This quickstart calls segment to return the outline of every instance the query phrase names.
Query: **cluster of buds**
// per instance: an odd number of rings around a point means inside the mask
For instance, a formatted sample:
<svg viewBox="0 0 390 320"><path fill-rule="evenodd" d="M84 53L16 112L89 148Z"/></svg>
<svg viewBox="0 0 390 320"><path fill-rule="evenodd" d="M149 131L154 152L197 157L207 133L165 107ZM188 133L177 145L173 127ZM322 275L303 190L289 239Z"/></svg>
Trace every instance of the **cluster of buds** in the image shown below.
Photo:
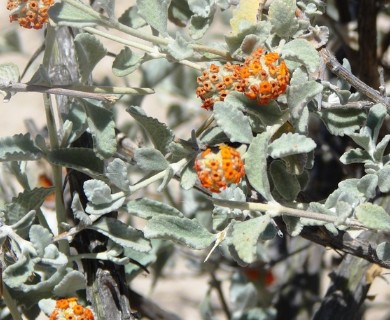
<svg viewBox="0 0 390 320"><path fill-rule="evenodd" d="M32 28L37 29L41 29L44 24L48 22L48 10L50 6L54 4L54 0L8 0L7 5L7 9L11 11L10 22L18 21L20 26L30 29Z"/></svg>
<svg viewBox="0 0 390 320"><path fill-rule="evenodd" d="M52 320L94 320L94 316L91 310L87 307L85 308L77 303L77 297L72 297L70 298L60 299L56 301L56 306L49 319Z"/></svg>
<svg viewBox="0 0 390 320"><path fill-rule="evenodd" d="M209 110L213 108L214 103L218 101L223 101L228 93L233 91L242 92L247 97L252 100L257 100L259 105L263 105L268 104L270 100L276 99L280 95L284 93L290 80L290 74L285 62L280 57L278 53L274 52L267 53L264 49L258 47L245 61L243 65L227 63L223 66L211 65L208 71L206 70L196 79L199 85L196 91L197 96L201 98L203 102L202 108Z"/></svg>
<svg viewBox="0 0 390 320"><path fill-rule="evenodd" d="M208 148L199 154L195 161L195 169L202 186L212 192L218 193L230 184L236 184L240 182L245 173L243 161L239 152L234 148L233 148L224 144L214 148Z"/></svg>

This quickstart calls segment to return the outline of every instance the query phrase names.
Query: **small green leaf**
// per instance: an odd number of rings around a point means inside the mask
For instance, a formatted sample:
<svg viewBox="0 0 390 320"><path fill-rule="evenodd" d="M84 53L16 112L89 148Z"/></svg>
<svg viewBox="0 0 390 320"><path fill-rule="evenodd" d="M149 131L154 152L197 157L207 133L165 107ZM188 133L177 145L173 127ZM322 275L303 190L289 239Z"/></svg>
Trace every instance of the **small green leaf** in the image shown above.
<svg viewBox="0 0 390 320"><path fill-rule="evenodd" d="M295 154L307 153L315 149L316 143L310 138L300 134L296 133L283 133L280 137L272 142L268 147L268 152L271 157L276 158L280 158Z"/></svg>
<svg viewBox="0 0 390 320"><path fill-rule="evenodd" d="M168 9L170 0L137 0L137 7L139 15L152 27L164 36L167 34Z"/></svg>
<svg viewBox="0 0 390 320"><path fill-rule="evenodd" d="M201 39L209 28L212 22L212 17L209 17L205 18L197 15L193 15L190 20L190 24L188 30L190 35L192 39L197 40Z"/></svg>
<svg viewBox="0 0 390 320"><path fill-rule="evenodd" d="M375 174L367 174L360 179L358 183L357 188L360 192L364 194L367 199L371 199L375 197L376 193L376 189L378 185L378 176ZM389 174L389 173L390 172L386 173ZM390 188L390 183L389 185ZM390 178L389 181L390 182Z"/></svg>
<svg viewBox="0 0 390 320"><path fill-rule="evenodd" d="M284 222L286 225L288 234L294 237L299 235L304 227L299 218L283 215L282 217Z"/></svg>
<svg viewBox="0 0 390 320"><path fill-rule="evenodd" d="M42 157L42 152L36 147L29 134L18 134L11 137L1 138L0 141L0 161L17 161L36 160Z"/></svg>
<svg viewBox="0 0 390 320"><path fill-rule="evenodd" d="M264 133L257 135L252 141L245 155L245 169L246 175L250 183L256 191L260 193L265 199L269 201L273 199L271 194L269 182L267 172L267 152L268 142L270 138L268 133L264 131Z"/></svg>
<svg viewBox="0 0 390 320"><path fill-rule="evenodd" d="M88 214L100 215L115 211L119 209L123 204L125 200L125 195L122 191L111 195L111 190L109 186L102 181L93 179L91 180L87 180L84 184L84 191L89 201L85 210Z"/></svg>
<svg viewBox="0 0 390 320"><path fill-rule="evenodd" d="M349 133L348 136L358 145L364 149L368 151L370 150L370 144L372 144L372 140L370 134L365 130L360 130L360 132L358 133Z"/></svg>
<svg viewBox="0 0 390 320"><path fill-rule="evenodd" d="M94 149L97 155L98 156L104 159L111 157L115 153L117 149L116 137L115 130L115 123L113 119L113 112L101 106L95 104L91 102L84 101L84 105L87 115L87 122L92 135Z"/></svg>
<svg viewBox="0 0 390 320"><path fill-rule="evenodd" d="M371 135L371 136L373 143L376 143L379 133L380 129L382 126L384 119L387 114L387 112L386 107L382 104L377 104L373 106L369 109L368 117L367 115L366 127L370 129L368 131Z"/></svg>
<svg viewBox="0 0 390 320"><path fill-rule="evenodd" d="M255 25L251 25L246 28L241 29L238 34L225 36L225 40L229 48L229 53L233 54L237 53L238 54L242 53L242 45L246 37L252 35L256 35L256 43L260 46L266 41L270 34L271 30L271 25L269 21L261 21ZM248 54L252 52L246 53Z"/></svg>
<svg viewBox="0 0 390 320"><path fill-rule="evenodd" d="M384 193L386 193L390 191L390 165L386 165L377 172L378 178L378 186L380 191Z"/></svg>
<svg viewBox="0 0 390 320"><path fill-rule="evenodd" d="M238 255L241 260L247 263L252 263L259 259L257 252L257 246L262 233L266 230L271 220L268 215L264 215L259 217L242 222L235 221L233 225L232 239L231 240Z"/></svg>
<svg viewBox="0 0 390 320"><path fill-rule="evenodd" d="M282 57L286 60L287 66L290 68L289 62L297 63L304 66L307 70L311 72L315 72L319 68L320 62L319 54L315 48L307 40L301 39L295 39L283 45L281 52Z"/></svg>
<svg viewBox="0 0 390 320"><path fill-rule="evenodd" d="M335 109L324 109L319 113L323 121L331 134L336 135L343 136L346 134L352 133L359 129L363 123L366 117L365 111L356 109Z"/></svg>
<svg viewBox="0 0 390 320"><path fill-rule="evenodd" d="M185 59L186 59L192 56L194 52L189 42L186 41L183 36L179 35L181 34L177 32L175 41L170 43L168 46L168 52L175 60L179 61Z"/></svg>
<svg viewBox="0 0 390 320"><path fill-rule="evenodd" d="M91 180L87 180L84 184L83 188L85 194L89 201L95 204L103 204L107 203L111 201L111 190L109 186L105 183L102 181L93 179Z"/></svg>
<svg viewBox="0 0 390 320"><path fill-rule="evenodd" d="M18 288L24 284L34 272L34 266L35 264L31 258L25 255L21 255L15 263L7 267L3 272L3 280L5 284L11 288Z"/></svg>
<svg viewBox="0 0 390 320"><path fill-rule="evenodd" d="M171 240L180 244L185 245L194 249L203 249L208 247L215 240L215 236L202 227L196 219L189 219L185 217L180 217L168 215L158 215L149 220L144 229L145 237L151 239L158 239Z"/></svg>
<svg viewBox="0 0 390 320"><path fill-rule="evenodd" d="M371 160L371 158L370 154L366 151L362 149L358 148L354 149L351 149L347 151L340 157L340 161L344 164L360 163L364 163Z"/></svg>
<svg viewBox="0 0 390 320"><path fill-rule="evenodd" d="M58 2L49 8L49 14L51 21L53 21L54 25L63 26L69 26L79 28L90 26L94 26L100 22L101 20L98 13L94 14L89 14L90 7L82 3L78 4L81 6L85 6L87 10L82 10L68 2Z"/></svg>
<svg viewBox="0 0 390 320"><path fill-rule="evenodd" d="M146 25L147 24L145 20L139 15L138 10L136 5L130 7L119 17L118 21L123 24L129 27L136 29L140 28Z"/></svg>
<svg viewBox="0 0 390 320"><path fill-rule="evenodd" d="M156 119L148 116L144 114L142 108L133 106L125 110L129 112L134 119L139 122L148 133L155 147L164 154L170 143L172 142L174 137L172 131L164 124L160 122Z"/></svg>
<svg viewBox="0 0 390 320"><path fill-rule="evenodd" d="M74 296L76 295L76 291L85 289L86 287L86 280L83 273L79 271L75 270L72 270L64 276L60 283L59 283L54 287L53 292L54 295L60 297L65 297Z"/></svg>
<svg viewBox="0 0 390 320"><path fill-rule="evenodd" d="M228 141L228 137L226 135L219 126L215 126L205 130L200 137L199 141L200 139L201 144L206 145L217 145L224 142Z"/></svg>
<svg viewBox="0 0 390 320"><path fill-rule="evenodd" d="M116 57L113 63L112 68L113 74L118 77L123 77L128 75L137 70L143 61L145 55L140 55L133 52L129 47L125 47Z"/></svg>
<svg viewBox="0 0 390 320"><path fill-rule="evenodd" d="M0 64L0 84L2 85L6 85L12 83L19 82L20 78L20 76L19 69L17 65L13 63L3 63L5 64Z"/></svg>
<svg viewBox="0 0 390 320"><path fill-rule="evenodd" d="M108 164L106 170L106 175L109 179L111 183L123 191L128 191L129 189L130 184L129 177L129 165L122 160L118 158L116 158Z"/></svg>
<svg viewBox="0 0 390 320"><path fill-rule="evenodd" d="M185 190L189 190L194 187L198 177L196 172L194 168L194 159L192 159L192 160L188 162L186 166L183 169L181 173L180 182L180 186Z"/></svg>
<svg viewBox="0 0 390 320"><path fill-rule="evenodd" d="M67 123L71 123L71 129L69 133L65 135L61 143L61 147L65 147L68 146L83 134L87 128L87 118L86 111L79 99L70 102L70 110L66 114L62 114L62 118L64 122L64 127Z"/></svg>
<svg viewBox="0 0 390 320"><path fill-rule="evenodd" d="M31 190L26 190L21 193L16 197L12 199L11 203L7 206L6 215L6 221L8 225L12 225L17 223L31 210L36 210L41 206L44 201L46 196L53 192L54 188L36 188Z"/></svg>
<svg viewBox="0 0 390 320"><path fill-rule="evenodd" d="M390 259L390 242L381 242L376 248L376 253L379 259L383 261L389 261Z"/></svg>
<svg viewBox="0 0 390 320"><path fill-rule="evenodd" d="M90 34L86 33L80 33L74 38L74 43L77 56L78 63L81 76L81 82L85 83L88 79L92 71L96 65L106 54L106 50L103 46L101 42L94 36Z"/></svg>
<svg viewBox="0 0 390 320"><path fill-rule="evenodd" d="M383 158L384 152L390 140L390 135L388 134L387 133L377 145L373 154L374 159L379 162L383 162Z"/></svg>
<svg viewBox="0 0 390 320"><path fill-rule="evenodd" d="M126 204L125 208L128 213L139 217L145 219L150 219L156 216L163 215L168 215L180 217L183 217L183 214L178 210L164 203L163 203L145 198L141 198L139 199L130 201Z"/></svg>
<svg viewBox="0 0 390 320"><path fill-rule="evenodd" d="M250 143L253 137L251 128L249 122L248 118L239 110L234 106L226 102L217 102L214 106L214 115L217 123L222 129L229 138L231 142Z"/></svg>
<svg viewBox="0 0 390 320"><path fill-rule="evenodd" d="M300 191L300 184L298 180L296 175L288 173L285 166L283 162L279 160L271 162L270 169L270 174L272 178L274 185L276 189L283 198L288 201L292 201L295 200Z"/></svg>
<svg viewBox="0 0 390 320"><path fill-rule="evenodd" d="M160 151L153 148L139 148L135 151L134 158L138 166L143 170L157 171L161 171L166 170L169 166L169 162L168 162Z"/></svg>
<svg viewBox="0 0 390 320"><path fill-rule="evenodd" d="M87 228L95 230L103 234L108 237L114 242L124 247L127 247L137 251L143 252L147 252L151 249L149 241L145 239L142 232L116 219L107 217L103 217L96 222Z"/></svg>
<svg viewBox="0 0 390 320"><path fill-rule="evenodd" d="M363 203L357 207L355 213L358 220L365 226L372 229L382 230L386 231L390 231L390 217L388 213L381 207L377 205L370 203Z"/></svg>
<svg viewBox="0 0 390 320"><path fill-rule="evenodd" d="M92 221L88 214L85 213L84 208L80 200L79 194L75 192L72 200L71 207L74 217L80 221L79 223L83 225L91 225L92 223Z"/></svg>
<svg viewBox="0 0 390 320"><path fill-rule="evenodd" d="M104 164L103 160L102 160L97 157L92 149L84 148L61 148L47 152L47 160L52 163L77 170L93 176L96 175L103 174Z"/></svg>
<svg viewBox="0 0 390 320"><path fill-rule="evenodd" d="M285 38L292 37L298 30L299 24L295 15L295 12L297 9L295 0L274 0L269 7L269 11L268 13L270 21L273 27L273 31L279 36Z"/></svg>
<svg viewBox="0 0 390 320"><path fill-rule="evenodd" d="M33 245L37 252L38 256L43 257L44 255L45 248L49 245L53 243L53 236L49 230L45 228L40 225L34 225L30 227L29 235L30 241Z"/></svg>
<svg viewBox="0 0 390 320"><path fill-rule="evenodd" d="M292 117L297 121L302 117L302 113L304 109L310 101L314 99L315 96L322 92L323 86L319 83L315 81L308 81L297 85L289 86L287 90L287 100Z"/></svg>

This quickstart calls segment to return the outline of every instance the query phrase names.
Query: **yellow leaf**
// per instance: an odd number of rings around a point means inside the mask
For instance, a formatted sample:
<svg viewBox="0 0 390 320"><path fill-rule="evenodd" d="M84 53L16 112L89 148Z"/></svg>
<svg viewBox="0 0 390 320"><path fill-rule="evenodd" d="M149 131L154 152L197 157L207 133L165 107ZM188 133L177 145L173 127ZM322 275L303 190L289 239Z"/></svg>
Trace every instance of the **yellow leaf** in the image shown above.
<svg viewBox="0 0 390 320"><path fill-rule="evenodd" d="M232 19L230 20L230 24L232 29L232 33L237 35L240 30L240 25L244 22L248 24L256 24L257 20L257 15L259 4L259 0L241 0L239 4L239 7L235 10L234 10Z"/></svg>

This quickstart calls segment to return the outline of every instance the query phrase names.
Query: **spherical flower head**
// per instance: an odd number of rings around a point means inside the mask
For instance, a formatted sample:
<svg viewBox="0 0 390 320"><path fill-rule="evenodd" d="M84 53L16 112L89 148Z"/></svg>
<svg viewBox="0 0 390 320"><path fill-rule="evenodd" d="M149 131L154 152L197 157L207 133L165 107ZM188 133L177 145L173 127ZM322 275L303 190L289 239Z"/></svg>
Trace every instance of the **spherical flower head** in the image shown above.
<svg viewBox="0 0 390 320"><path fill-rule="evenodd" d="M240 182L245 173L243 159L242 161L240 152L234 148L224 144L214 148L208 148L199 154L195 161L195 169L202 186L212 192L217 193L224 189L231 184L236 184Z"/></svg>
<svg viewBox="0 0 390 320"><path fill-rule="evenodd" d="M7 5L7 9L11 11L10 22L18 21L20 26L30 29L32 28L37 29L41 29L44 24L48 22L48 10L50 6L54 4L54 0L8 0Z"/></svg>
<svg viewBox="0 0 390 320"><path fill-rule="evenodd" d="M83 306L77 303L78 298L74 297L68 298L60 299L56 301L56 306L50 316L49 320L94 320L94 315L90 308Z"/></svg>
<svg viewBox="0 0 390 320"><path fill-rule="evenodd" d="M285 62L276 52L271 52L267 53L264 49L258 48L245 60L244 65L228 63L222 66L212 64L208 70L204 70L202 74L196 79L199 85L196 91L197 96L201 98L203 102L202 108L209 110L213 108L214 103L218 101L223 101L228 93L233 91L242 92L247 97L252 100L257 100L258 105L265 105L285 92L290 80L290 74Z"/></svg>

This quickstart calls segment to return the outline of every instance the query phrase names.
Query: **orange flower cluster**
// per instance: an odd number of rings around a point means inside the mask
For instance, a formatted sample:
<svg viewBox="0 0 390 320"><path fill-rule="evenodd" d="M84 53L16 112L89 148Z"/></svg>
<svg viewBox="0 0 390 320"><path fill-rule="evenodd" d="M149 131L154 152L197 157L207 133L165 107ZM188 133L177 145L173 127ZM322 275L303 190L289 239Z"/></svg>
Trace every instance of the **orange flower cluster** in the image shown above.
<svg viewBox="0 0 390 320"><path fill-rule="evenodd" d="M54 0L8 0L7 5L7 9L11 11L10 22L18 21L20 26L30 29L32 28L37 29L41 29L44 24L48 22L48 10L50 6L54 4Z"/></svg>
<svg viewBox="0 0 390 320"><path fill-rule="evenodd" d="M94 316L90 308L85 308L77 303L77 297L72 297L70 298L60 299L56 301L56 307L50 316L49 320L94 320Z"/></svg>
<svg viewBox="0 0 390 320"><path fill-rule="evenodd" d="M235 184L240 182L245 173L244 166L240 153L235 149L223 144L216 148L207 148L206 150L199 154L195 162L195 169L202 186L212 192L218 193L227 187L227 185L234 183Z"/></svg>
<svg viewBox="0 0 390 320"><path fill-rule="evenodd" d="M271 99L276 99L279 95L284 93L290 80L290 74L285 62L280 57L278 53L274 52L266 53L264 49L258 47L245 61L243 65L234 64L228 63L222 66L218 66L214 64L210 66L209 71L205 70L202 75L197 78L198 86L196 93L203 101L202 107L208 110L212 109L215 102L224 100L227 94L232 91L236 91L244 93L250 100L257 100L259 105L266 105Z"/></svg>

